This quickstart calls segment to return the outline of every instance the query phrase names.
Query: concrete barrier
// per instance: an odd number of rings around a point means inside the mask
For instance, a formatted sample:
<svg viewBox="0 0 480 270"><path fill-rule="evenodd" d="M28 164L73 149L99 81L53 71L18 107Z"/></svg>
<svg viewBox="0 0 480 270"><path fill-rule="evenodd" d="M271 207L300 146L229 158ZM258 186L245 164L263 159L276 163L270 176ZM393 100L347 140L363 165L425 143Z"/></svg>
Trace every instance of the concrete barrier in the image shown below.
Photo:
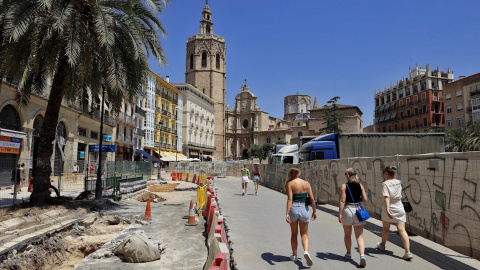
<svg viewBox="0 0 480 270"><path fill-rule="evenodd" d="M217 254L221 253L225 254L226 262L227 260L227 265L229 265L230 257L230 253L227 247L226 243L224 243L222 239L220 234L214 234L214 235L209 246L209 252L206 264L205 265L204 269L209 269L212 265L215 260L217 256Z"/></svg>
<svg viewBox="0 0 480 270"><path fill-rule="evenodd" d="M227 270L228 268L228 264L227 260L226 255L225 253L218 253L215 258L214 262L212 264L208 269L209 270Z"/></svg>

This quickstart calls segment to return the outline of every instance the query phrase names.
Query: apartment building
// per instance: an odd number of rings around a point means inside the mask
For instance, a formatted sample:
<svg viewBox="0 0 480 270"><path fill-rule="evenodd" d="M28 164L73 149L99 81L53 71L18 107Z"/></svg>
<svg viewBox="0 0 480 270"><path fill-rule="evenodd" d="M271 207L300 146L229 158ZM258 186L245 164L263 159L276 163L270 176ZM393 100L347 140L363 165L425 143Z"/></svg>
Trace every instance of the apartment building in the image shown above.
<svg viewBox="0 0 480 270"><path fill-rule="evenodd" d="M151 73L156 82L155 95L155 112L154 139L155 137L153 151L156 155L160 154L162 161L172 161L186 159L186 158L179 149L182 149L181 145L182 131L178 129L178 119L182 117L183 110L183 106L179 106L179 102L183 102L183 98L186 95L170 84L168 76L164 79L158 75ZM156 152L160 148L160 153Z"/></svg>
<svg viewBox="0 0 480 270"><path fill-rule="evenodd" d="M214 140L215 122L215 108L216 102L202 91L187 83L173 83L174 86L186 96L183 99L183 122L182 131L184 135L182 141L185 146L182 152L189 158L197 158L201 160L212 160L214 152L216 148Z"/></svg>
<svg viewBox="0 0 480 270"><path fill-rule="evenodd" d="M391 83L389 88L385 85L384 89L375 90L374 100L375 108L374 114L375 118L374 124L376 132L426 132L432 127L445 127L444 90L445 85L453 81L454 75L448 67L447 72L441 71L438 66L436 70L431 70L428 63L425 69L417 66L413 70L409 67L409 78L404 77L395 84Z"/></svg>
<svg viewBox="0 0 480 270"><path fill-rule="evenodd" d="M480 123L480 73L468 77L460 76L458 80L450 83L444 86L446 129L453 129L463 127L470 123Z"/></svg>

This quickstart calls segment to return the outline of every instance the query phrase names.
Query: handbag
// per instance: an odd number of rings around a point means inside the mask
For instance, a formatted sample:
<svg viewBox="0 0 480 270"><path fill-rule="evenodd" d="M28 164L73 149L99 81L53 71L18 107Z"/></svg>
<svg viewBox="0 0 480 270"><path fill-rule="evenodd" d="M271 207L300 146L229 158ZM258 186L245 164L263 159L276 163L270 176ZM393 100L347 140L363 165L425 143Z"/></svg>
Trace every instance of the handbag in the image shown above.
<svg viewBox="0 0 480 270"><path fill-rule="evenodd" d="M408 200L408 197L405 196L405 199L406 197L407 201L402 201L402 204L404 208L404 211L407 213L409 213L413 211L413 209L411 205ZM403 185L401 184L402 192L403 190Z"/></svg>
<svg viewBox="0 0 480 270"><path fill-rule="evenodd" d="M351 196L352 202L354 203L356 210L356 215L359 221L361 222L365 221L370 218L370 215L360 202L359 203L355 203L353 196L348 185L348 183L345 184Z"/></svg>
<svg viewBox="0 0 480 270"><path fill-rule="evenodd" d="M311 205L311 201L309 197L308 196L305 202L305 206L307 207Z"/></svg>

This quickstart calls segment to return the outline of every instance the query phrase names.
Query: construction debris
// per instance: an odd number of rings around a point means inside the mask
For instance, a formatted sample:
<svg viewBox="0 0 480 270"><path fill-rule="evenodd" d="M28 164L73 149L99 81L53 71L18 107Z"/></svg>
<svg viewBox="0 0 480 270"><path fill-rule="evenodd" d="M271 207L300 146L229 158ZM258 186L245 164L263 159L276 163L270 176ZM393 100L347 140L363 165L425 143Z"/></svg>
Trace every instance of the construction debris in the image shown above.
<svg viewBox="0 0 480 270"><path fill-rule="evenodd" d="M156 202L154 203L165 201L165 199L161 197L154 193L148 192L144 192L146 193L143 193L137 197L137 200L141 202L147 202L149 198L151 202Z"/></svg>
<svg viewBox="0 0 480 270"><path fill-rule="evenodd" d="M122 242L112 249L113 254L119 255L123 255L124 259L131 263L136 263L147 262L156 260L160 259L161 254L163 250L158 242L154 242L146 236L144 232L139 232L133 233L129 236L125 238Z"/></svg>

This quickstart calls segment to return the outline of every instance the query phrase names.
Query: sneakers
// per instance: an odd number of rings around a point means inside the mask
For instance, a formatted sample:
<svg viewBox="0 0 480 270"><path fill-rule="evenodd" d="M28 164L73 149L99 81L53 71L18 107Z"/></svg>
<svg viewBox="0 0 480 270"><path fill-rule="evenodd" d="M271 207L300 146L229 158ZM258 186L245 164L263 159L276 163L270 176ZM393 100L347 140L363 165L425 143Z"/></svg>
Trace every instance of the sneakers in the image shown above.
<svg viewBox="0 0 480 270"><path fill-rule="evenodd" d="M413 254L410 252L408 252L404 254L403 259L406 260L411 260L413 258Z"/></svg>
<svg viewBox="0 0 480 270"><path fill-rule="evenodd" d="M255 192L255 195L258 196L258 192Z"/></svg>
<svg viewBox="0 0 480 270"><path fill-rule="evenodd" d="M245 196L245 192L242 192L242 196Z"/></svg>
<svg viewBox="0 0 480 270"><path fill-rule="evenodd" d="M360 255L360 265L361 267L365 267L366 265L365 255Z"/></svg>
<svg viewBox="0 0 480 270"><path fill-rule="evenodd" d="M298 257L292 254L290 257L290 260L294 262L298 260Z"/></svg>
<svg viewBox="0 0 480 270"><path fill-rule="evenodd" d="M346 253L345 256L346 259L350 260L351 258L351 254Z"/></svg>
<svg viewBox="0 0 480 270"><path fill-rule="evenodd" d="M313 263L311 259L310 255L306 250L304 253L304 257L306 260L308 266L312 266L313 264Z"/></svg>
<svg viewBox="0 0 480 270"><path fill-rule="evenodd" d="M377 249L381 251L385 251L385 246L380 243L382 242L378 242L375 247Z"/></svg>

